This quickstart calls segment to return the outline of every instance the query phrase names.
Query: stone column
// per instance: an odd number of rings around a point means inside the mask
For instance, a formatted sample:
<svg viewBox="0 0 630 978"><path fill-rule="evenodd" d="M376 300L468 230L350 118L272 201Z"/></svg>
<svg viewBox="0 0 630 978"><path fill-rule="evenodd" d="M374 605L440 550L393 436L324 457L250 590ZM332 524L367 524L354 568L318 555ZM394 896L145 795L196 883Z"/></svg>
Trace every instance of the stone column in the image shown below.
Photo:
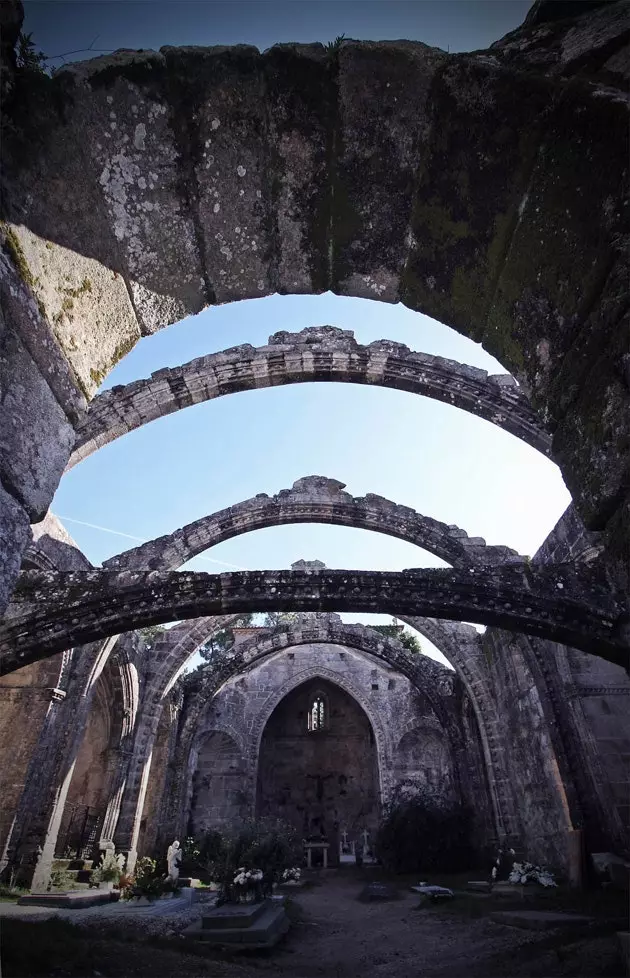
<svg viewBox="0 0 630 978"><path fill-rule="evenodd" d="M35 813L41 808L47 773L51 774L54 763L52 757L59 742L64 728L66 691L59 689L50 691L36 690L40 694L44 693L48 699L48 705L37 743L29 761L21 794L17 802L9 830L4 841L2 856L0 860L0 875L8 871L18 872L21 858L28 860L28 855L24 850L26 845L25 832ZM6 795L2 805L9 805Z"/></svg>
<svg viewBox="0 0 630 978"><path fill-rule="evenodd" d="M117 851L124 853L126 857L126 870L132 872L137 859L137 846L149 775L153 749L162 710L162 703L141 707L141 718L138 725L131 754L114 836Z"/></svg>

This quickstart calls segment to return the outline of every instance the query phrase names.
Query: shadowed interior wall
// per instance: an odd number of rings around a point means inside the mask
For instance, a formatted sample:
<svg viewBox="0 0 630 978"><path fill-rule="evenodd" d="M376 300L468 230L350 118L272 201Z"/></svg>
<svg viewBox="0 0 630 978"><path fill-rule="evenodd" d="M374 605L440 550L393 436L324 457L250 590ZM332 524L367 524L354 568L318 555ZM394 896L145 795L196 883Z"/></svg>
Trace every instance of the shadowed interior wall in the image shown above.
<svg viewBox="0 0 630 978"><path fill-rule="evenodd" d="M98 680L93 701L73 771L56 844L56 856L64 856L66 847L76 849L80 843L84 847L95 846L100 838L100 826L104 814L113 773L118 758L115 751L111 751L114 729L119 723L119 718L112 717L112 697L106 670Z"/></svg>
<svg viewBox="0 0 630 978"><path fill-rule="evenodd" d="M194 777L189 830L191 835L198 836L213 828L229 828L248 814L248 798L245 787L245 764L238 746L232 737L221 731L210 731L204 738L199 749Z"/></svg>
<svg viewBox="0 0 630 978"><path fill-rule="evenodd" d="M366 827L373 833L377 825L380 808L376 751L373 731L365 713L351 696L333 683L316 678L298 687L284 698L271 715L264 732L260 752L257 788L257 812L264 816L277 816L292 824L304 835L326 833L331 842L344 827L353 837ZM317 693L322 695L326 712L324 729L312 731L308 730L308 712Z"/></svg>
<svg viewBox="0 0 630 978"><path fill-rule="evenodd" d="M4 847L26 782L28 766L41 734L44 722L52 703L53 691L57 686L61 669L62 653L22 668L0 678L0 853Z"/></svg>
<svg viewBox="0 0 630 978"><path fill-rule="evenodd" d="M452 778L450 751L443 733L423 726L419 727L406 733L396 746L394 774L397 783L410 781L419 787L425 787L438 792L444 797L453 798L455 793Z"/></svg>

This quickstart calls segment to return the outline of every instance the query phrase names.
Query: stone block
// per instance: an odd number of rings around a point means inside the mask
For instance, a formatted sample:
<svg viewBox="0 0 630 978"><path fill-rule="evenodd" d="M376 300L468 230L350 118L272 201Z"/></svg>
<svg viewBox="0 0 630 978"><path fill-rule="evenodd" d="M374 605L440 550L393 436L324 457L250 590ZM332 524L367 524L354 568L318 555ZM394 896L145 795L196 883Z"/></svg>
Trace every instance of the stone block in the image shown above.
<svg viewBox="0 0 630 978"><path fill-rule="evenodd" d="M19 898L18 905L23 906L37 906L68 909L84 909L101 904L108 903L119 896L110 891L94 889L52 893L32 893Z"/></svg>
<svg viewBox="0 0 630 978"><path fill-rule="evenodd" d="M45 311L60 347L71 366L86 396L92 397L104 378L118 361L131 350L140 337L140 330L125 282L122 276L96 260L41 238L24 226L13 226L11 229L29 269L34 294Z"/></svg>
<svg viewBox="0 0 630 978"><path fill-rule="evenodd" d="M74 430L48 384L15 331L4 319L0 311L0 407L0 476L2 482L28 511L31 522L36 522L44 516L49 507L72 449L75 437Z"/></svg>
<svg viewBox="0 0 630 978"><path fill-rule="evenodd" d="M0 481L0 614L5 610L21 565L22 555L31 539L30 517L26 511L2 486Z"/></svg>

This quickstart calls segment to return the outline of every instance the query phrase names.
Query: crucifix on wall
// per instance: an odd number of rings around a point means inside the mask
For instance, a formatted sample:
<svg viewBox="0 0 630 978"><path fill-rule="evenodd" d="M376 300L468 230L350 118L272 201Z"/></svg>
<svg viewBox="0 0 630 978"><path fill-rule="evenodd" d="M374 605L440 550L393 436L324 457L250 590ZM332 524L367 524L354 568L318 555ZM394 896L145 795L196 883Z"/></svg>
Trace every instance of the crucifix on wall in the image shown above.
<svg viewBox="0 0 630 978"><path fill-rule="evenodd" d="M324 781L325 781L335 776L333 774L323 775L319 774L315 775L308 775L307 773L306 778L316 780L316 787L315 791L316 795L316 799L319 803L323 800L324 794Z"/></svg>

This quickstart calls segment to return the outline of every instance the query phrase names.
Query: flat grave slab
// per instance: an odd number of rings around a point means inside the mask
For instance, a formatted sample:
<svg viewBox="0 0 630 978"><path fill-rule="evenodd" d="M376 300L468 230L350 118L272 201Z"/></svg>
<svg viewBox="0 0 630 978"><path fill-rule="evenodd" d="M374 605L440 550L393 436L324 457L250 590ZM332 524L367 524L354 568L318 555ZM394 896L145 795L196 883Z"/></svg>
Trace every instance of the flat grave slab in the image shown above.
<svg viewBox="0 0 630 978"><path fill-rule="evenodd" d="M419 885L411 886L412 891L418 894L423 898L433 901L440 901L453 899L455 895L451 889L435 885Z"/></svg>
<svg viewBox="0 0 630 978"><path fill-rule="evenodd" d="M239 905L225 904L215 908L203 915L202 922L203 928L209 930L232 928L243 928L251 926L263 913L268 906L267 900L257 903Z"/></svg>
<svg viewBox="0 0 630 978"><path fill-rule="evenodd" d="M466 886L467 891L474 893L478 893L513 896L517 894L521 895L522 887L512 884L507 881L503 881L495 882L491 888L488 881L469 881ZM535 887L529 887L531 892L535 892Z"/></svg>
<svg viewBox="0 0 630 978"><path fill-rule="evenodd" d="M377 901L384 902L399 899L399 894L397 888L389 884L380 882L371 882L366 885L359 894L359 899L364 902L370 902Z"/></svg>
<svg viewBox="0 0 630 978"><path fill-rule="evenodd" d="M50 893L34 893L23 896L17 901L19 906L40 906L53 908L76 909L83 909L112 902L112 891L92 889L84 890Z"/></svg>
<svg viewBox="0 0 630 978"><path fill-rule="evenodd" d="M509 911L498 911L490 914L490 919L498 923L530 930L546 930L555 928L580 927L588 926L594 922L594 918L566 912L539 911L533 910L511 910Z"/></svg>
<svg viewBox="0 0 630 978"><path fill-rule="evenodd" d="M234 949L272 948L290 928L290 921L285 911L283 902L267 900L259 904L238 906L224 905L203 916L201 920L188 927L181 933L187 937L217 946L229 946Z"/></svg>

